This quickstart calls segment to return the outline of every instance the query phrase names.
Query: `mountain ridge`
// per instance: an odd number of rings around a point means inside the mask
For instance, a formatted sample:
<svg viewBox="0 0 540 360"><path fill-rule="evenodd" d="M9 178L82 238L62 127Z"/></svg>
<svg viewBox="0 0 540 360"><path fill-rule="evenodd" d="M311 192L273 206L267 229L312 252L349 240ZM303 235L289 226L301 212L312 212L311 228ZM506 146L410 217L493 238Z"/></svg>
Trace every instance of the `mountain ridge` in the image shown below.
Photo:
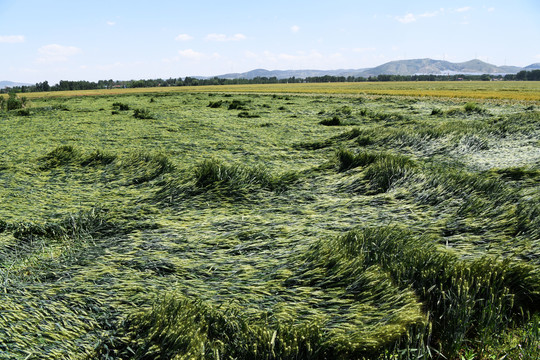
<svg viewBox="0 0 540 360"><path fill-rule="evenodd" d="M215 76L205 77L197 77L203 79L214 78L214 77L226 79L252 79L256 77L276 77L279 79L285 79L293 77L300 78L323 76L327 75L332 76L345 76L366 77L382 75L453 75L457 74L470 75L478 75L487 74L496 75L515 74L522 70L531 70L540 68L540 63L532 64L526 67L510 66L499 66L487 63L477 59L456 63L443 60L435 60L428 58L422 59L397 60L388 62L372 68L348 69L326 70L277 70L255 69L247 72L239 73L229 73Z"/></svg>
<svg viewBox="0 0 540 360"><path fill-rule="evenodd" d="M3 89L8 87L23 86L30 86L34 84L23 83L10 81L7 81L3 80L5 81L0 81L0 89Z"/></svg>

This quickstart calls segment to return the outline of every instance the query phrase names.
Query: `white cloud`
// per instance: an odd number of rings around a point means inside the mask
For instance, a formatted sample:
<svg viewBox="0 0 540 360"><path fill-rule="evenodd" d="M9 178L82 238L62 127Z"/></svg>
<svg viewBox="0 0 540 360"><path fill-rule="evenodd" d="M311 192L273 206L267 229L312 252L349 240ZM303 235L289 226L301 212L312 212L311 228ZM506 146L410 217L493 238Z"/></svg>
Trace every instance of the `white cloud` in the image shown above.
<svg viewBox="0 0 540 360"><path fill-rule="evenodd" d="M495 10L495 8L493 7L491 7L486 10L489 12L494 12Z"/></svg>
<svg viewBox="0 0 540 360"><path fill-rule="evenodd" d="M229 41L238 41L245 40L246 36L240 33L232 35L233 36L228 36L224 34L219 34L211 33L213 34L208 34L205 39L208 41L226 42Z"/></svg>
<svg viewBox="0 0 540 360"><path fill-rule="evenodd" d="M472 9L470 6L465 6L467 7L464 7L456 9L456 12L466 12Z"/></svg>
<svg viewBox="0 0 540 360"><path fill-rule="evenodd" d="M174 40L179 41L188 41L193 39L193 37L187 34L180 34L174 38L176 39Z"/></svg>
<svg viewBox="0 0 540 360"><path fill-rule="evenodd" d="M178 53L181 57L194 60L198 60L204 57L204 54L193 50L194 49L185 49L187 50L182 50L178 51Z"/></svg>
<svg viewBox="0 0 540 360"><path fill-rule="evenodd" d="M51 45L46 45L38 49L40 56L37 60L37 62L44 63L59 62L63 62L67 61L70 57L81 53L82 51L81 49L73 46L64 46L56 44L49 44Z"/></svg>
<svg viewBox="0 0 540 360"><path fill-rule="evenodd" d="M107 23L106 21L107 25L112 26L116 25L116 22L112 21L107 21Z"/></svg>
<svg viewBox="0 0 540 360"><path fill-rule="evenodd" d="M439 13L439 11L435 11L433 12L427 12L420 15L418 16L421 17L433 17L438 15Z"/></svg>
<svg viewBox="0 0 540 360"><path fill-rule="evenodd" d="M300 28L298 25L294 25L290 28L293 33L295 33L299 32Z"/></svg>
<svg viewBox="0 0 540 360"><path fill-rule="evenodd" d="M21 43L25 41L25 37L21 35L0 35L0 43Z"/></svg>
<svg viewBox="0 0 540 360"><path fill-rule="evenodd" d="M401 17L397 16L395 17L396 19L397 20L402 23L405 24L413 22L417 20L415 16L411 13L407 13L406 15Z"/></svg>
<svg viewBox="0 0 540 360"><path fill-rule="evenodd" d="M246 36L242 34L238 33L238 34L233 35L232 40L235 41L245 40L246 38Z"/></svg>
<svg viewBox="0 0 540 360"><path fill-rule="evenodd" d="M406 24L414 22L421 18L425 18L434 17L439 15L444 12L444 8L439 8L441 9L430 12L426 12L421 14L416 15L412 13L408 13L403 16L396 16L395 19L400 22L404 24Z"/></svg>

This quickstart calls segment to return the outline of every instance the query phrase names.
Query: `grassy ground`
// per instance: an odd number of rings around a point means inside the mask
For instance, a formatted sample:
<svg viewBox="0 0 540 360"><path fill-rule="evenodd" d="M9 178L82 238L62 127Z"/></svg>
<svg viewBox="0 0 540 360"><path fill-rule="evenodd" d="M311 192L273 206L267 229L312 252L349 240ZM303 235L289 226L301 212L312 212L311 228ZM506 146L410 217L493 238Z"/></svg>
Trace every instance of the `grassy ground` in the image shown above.
<svg viewBox="0 0 540 360"><path fill-rule="evenodd" d="M0 359L222 359L447 358L515 359L538 357L540 333L540 205L540 115L536 102L487 100L477 103L456 99L424 97L296 95L172 92L33 99L28 112L0 112L0 293Z"/></svg>

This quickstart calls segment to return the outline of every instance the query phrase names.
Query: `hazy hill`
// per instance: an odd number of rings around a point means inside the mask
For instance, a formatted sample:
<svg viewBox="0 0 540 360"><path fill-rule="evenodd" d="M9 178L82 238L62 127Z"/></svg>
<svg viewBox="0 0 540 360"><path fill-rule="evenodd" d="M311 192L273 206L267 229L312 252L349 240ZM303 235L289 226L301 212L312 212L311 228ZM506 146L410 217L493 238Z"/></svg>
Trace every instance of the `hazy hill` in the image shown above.
<svg viewBox="0 0 540 360"><path fill-rule="evenodd" d="M291 77L302 78L327 75L334 76L360 76L365 77L383 75L404 75L427 74L443 75L446 74L514 74L522 70L529 70L540 68L540 63L530 65L524 68L513 66L498 66L476 59L460 63L454 63L442 60L427 59L418 59L391 61L373 68L355 69L321 70L272 70L258 69L242 73L234 73L218 75L217 78L234 79L243 78L248 79L252 79L256 77L276 77L279 79L286 79Z"/></svg>
<svg viewBox="0 0 540 360"><path fill-rule="evenodd" d="M27 86L32 85L34 84L21 83L9 81L0 81L0 89L3 89L7 87L22 86Z"/></svg>
<svg viewBox="0 0 540 360"><path fill-rule="evenodd" d="M371 69L366 70L359 76L375 76L383 74L388 75L403 75L426 74L433 74L437 75L448 74L497 74L516 73L520 71L521 67L509 66L500 67L477 59L459 63L454 63L442 60L422 59L414 59L412 60L402 60L389 62Z"/></svg>
<svg viewBox="0 0 540 360"><path fill-rule="evenodd" d="M535 63L530 65L529 65L521 69L522 70L530 71L532 70L536 70L540 69L540 63Z"/></svg>
<svg viewBox="0 0 540 360"><path fill-rule="evenodd" d="M241 73L230 73L217 76L218 78L233 79L252 79L258 77L276 77L279 79L287 79L292 77L301 78L323 76L327 75L336 76L348 76L343 74L351 72L357 73L364 69L356 70L347 70L343 69L333 70L273 70L255 69L247 72Z"/></svg>

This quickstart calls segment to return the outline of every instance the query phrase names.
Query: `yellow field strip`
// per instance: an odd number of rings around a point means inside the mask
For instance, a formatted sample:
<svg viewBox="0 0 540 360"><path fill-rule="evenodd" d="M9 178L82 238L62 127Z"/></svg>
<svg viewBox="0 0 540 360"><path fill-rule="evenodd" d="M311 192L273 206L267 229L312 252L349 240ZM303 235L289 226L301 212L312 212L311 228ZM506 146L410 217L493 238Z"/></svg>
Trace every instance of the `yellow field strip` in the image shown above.
<svg viewBox="0 0 540 360"><path fill-rule="evenodd" d="M540 82L499 82L467 81L465 82L383 82L349 83L320 83L241 85L186 86L180 87L164 87L90 90L51 92L25 93L20 95L29 98L84 96L116 95L144 93L191 93L195 92L214 93L234 92L240 93L321 94L341 95L379 95L427 97L461 98L484 99L511 100L540 102Z"/></svg>

